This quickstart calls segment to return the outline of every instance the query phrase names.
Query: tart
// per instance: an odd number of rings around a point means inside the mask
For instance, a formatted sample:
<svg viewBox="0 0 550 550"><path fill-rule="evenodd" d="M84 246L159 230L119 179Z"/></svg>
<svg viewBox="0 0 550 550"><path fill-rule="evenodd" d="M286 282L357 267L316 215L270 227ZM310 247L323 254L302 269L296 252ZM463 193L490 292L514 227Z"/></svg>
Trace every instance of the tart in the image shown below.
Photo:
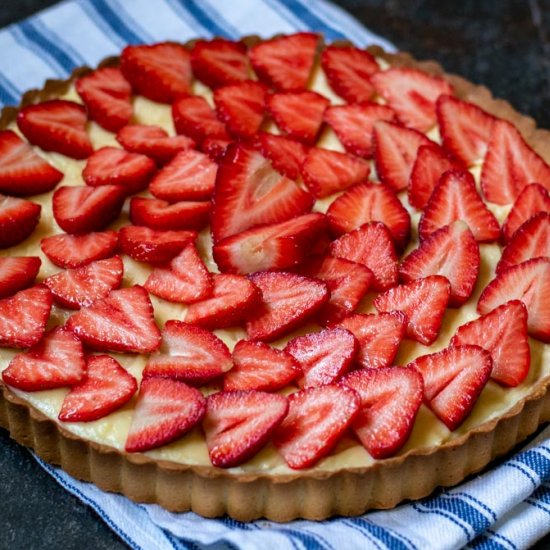
<svg viewBox="0 0 550 550"><path fill-rule="evenodd" d="M120 56L24 95L20 108L3 110L0 137L0 247L0 363L2 396L0 422L20 442L73 475L140 502L155 502L170 510L248 520L263 517L279 521L358 514L426 496L438 487L454 485L510 450L550 418L550 317L546 298L550 285L549 232L550 136L486 90L404 54L388 54L374 47L364 51L340 42L324 47L316 34L300 33L264 41L255 38L127 47Z"/></svg>

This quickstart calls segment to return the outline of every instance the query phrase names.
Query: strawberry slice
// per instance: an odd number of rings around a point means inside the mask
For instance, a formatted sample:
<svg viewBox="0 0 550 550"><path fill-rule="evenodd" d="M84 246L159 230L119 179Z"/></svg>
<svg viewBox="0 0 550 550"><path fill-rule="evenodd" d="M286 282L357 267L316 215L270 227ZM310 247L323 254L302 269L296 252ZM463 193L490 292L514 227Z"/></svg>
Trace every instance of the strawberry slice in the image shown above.
<svg viewBox="0 0 550 550"><path fill-rule="evenodd" d="M360 104L329 106L325 111L323 116L324 120L332 129L342 144L348 152L358 156L369 158L373 157L372 134L373 126L375 122L380 120L391 121L395 121L395 114L393 110L387 106L369 102Z"/></svg>
<svg viewBox="0 0 550 550"><path fill-rule="evenodd" d="M24 199L0 195L0 248L6 248L17 245L29 237L33 232L38 224L41 212L41 206L33 202Z"/></svg>
<svg viewBox="0 0 550 550"><path fill-rule="evenodd" d="M420 244L419 248L415 249L407 256L403 260L399 268L400 277L403 282L407 282L433 275L442 275L450 282L451 288L449 307L458 307L468 300L472 293L480 270L480 255L479 246L468 226L462 221L456 221L434 232Z"/></svg>
<svg viewBox="0 0 550 550"><path fill-rule="evenodd" d="M323 50L321 57L321 65L332 90L349 103L358 103L369 100L375 92L370 77L381 68L370 53L352 46L339 47L332 44Z"/></svg>
<svg viewBox="0 0 550 550"><path fill-rule="evenodd" d="M481 174L481 187L484 195L488 201L500 204L507 204L512 203L527 184L535 181L550 191L550 167L540 155L531 148L513 124L503 120L497 120L494 124Z"/></svg>
<svg viewBox="0 0 550 550"><path fill-rule="evenodd" d="M76 234L88 233L104 229L120 215L125 198L125 189L117 185L104 185L99 187L79 186L64 186L57 189L53 195L52 202L53 215L58 225L67 233Z"/></svg>
<svg viewBox="0 0 550 550"><path fill-rule="evenodd" d="M210 460L214 466L222 468L230 468L238 465L255 455L267 442L276 428L280 425L288 410L288 401L284 396L257 391L224 391L210 395L207 399L207 411L202 424L205 435Z"/></svg>
<svg viewBox="0 0 550 550"><path fill-rule="evenodd" d="M356 360L363 368L377 368L391 365L397 353L400 344L404 336L407 323L407 317L400 311L394 311L389 313L373 314L353 314L343 320L339 325L353 333L360 344Z"/></svg>
<svg viewBox="0 0 550 550"><path fill-rule="evenodd" d="M459 327L450 342L450 346L475 345L482 347L491 354L493 364L491 374L491 378L503 385L512 387L520 384L527 376L530 366L530 349L527 334L527 310L522 301L512 300L498 307L486 314L474 320Z"/></svg>
<svg viewBox="0 0 550 550"><path fill-rule="evenodd" d="M421 240L425 239L438 229L457 220L463 220L469 227L478 242L489 242L498 239L500 232L499 224L495 217L485 204L477 192L474 179L470 172L459 170L452 170L444 173L433 191L420 220L418 228Z"/></svg>
<svg viewBox="0 0 550 550"><path fill-rule="evenodd" d="M113 290L119 288L122 282L124 268L123 263L118 255L110 258L93 262L80 268L64 270L45 279L44 283L50 290L56 303L63 307L71 309L79 309L84 306L89 306L96 300L104 298Z"/></svg>
<svg viewBox="0 0 550 550"><path fill-rule="evenodd" d="M17 124L20 130L29 142L40 147L45 151L53 151L77 159L87 158L94 150L86 131L87 114L83 105L67 100L55 99L40 103L29 105L21 109L17 116Z"/></svg>
<svg viewBox="0 0 550 550"><path fill-rule="evenodd" d="M60 234L45 238L41 240L41 247L42 251L54 265L64 268L76 268L81 267L95 261L111 257L113 255L118 243L118 237L115 231L107 230L109 231L91 233L84 235L74 235Z"/></svg>
<svg viewBox="0 0 550 550"><path fill-rule="evenodd" d="M263 156L270 160L273 166L276 170L290 179L297 180L301 174L301 168L307 154L307 148L304 144L285 136L277 135L265 132L258 132L258 146Z"/></svg>
<svg viewBox="0 0 550 550"><path fill-rule="evenodd" d="M436 101L443 94L452 95L452 87L447 81L440 77L432 75L417 69L397 67L378 72L370 78L378 95L382 96L390 107L396 112L399 119L402 123L421 132L427 132L436 122Z"/></svg>
<svg viewBox="0 0 550 550"><path fill-rule="evenodd" d="M210 159L217 163L219 163L223 157L231 141L222 139L206 139L201 143L199 148L201 152L205 153Z"/></svg>
<svg viewBox="0 0 550 550"><path fill-rule="evenodd" d="M234 367L225 375L223 388L225 391L240 390L275 391L282 389L303 373L293 357L285 351L273 348L263 342L240 340L235 346L232 353Z"/></svg>
<svg viewBox="0 0 550 550"><path fill-rule="evenodd" d="M47 287L43 285L38 285L18 292L12 296L0 300L0 347L11 347L24 348L32 346L40 341L44 333L46 325L50 316L50 312L53 301L52 295Z"/></svg>
<svg viewBox="0 0 550 550"><path fill-rule="evenodd" d="M0 298L4 298L12 295L19 291L32 285L33 284L40 269L41 261L39 257L33 256L14 256L10 257L0 257Z"/></svg>
<svg viewBox="0 0 550 550"><path fill-rule="evenodd" d="M158 230L199 230L205 227L208 223L211 206L211 201L181 201L171 204L164 200L144 198L142 197L133 197L130 202L130 218L133 224L152 228Z"/></svg>
<svg viewBox="0 0 550 550"><path fill-rule="evenodd" d="M309 190L318 198L323 198L335 193L346 189L356 184L362 183L368 179L370 168L369 164L361 159L344 153L316 147L312 147L308 152L302 167L302 175Z"/></svg>
<svg viewBox="0 0 550 550"><path fill-rule="evenodd" d="M166 42L150 45L128 45L122 51L120 59L120 70L136 93L140 94L147 98L160 103L171 103L180 95L189 93L191 82L191 65L189 52L179 44Z"/></svg>
<svg viewBox="0 0 550 550"><path fill-rule="evenodd" d="M149 378L142 380L140 390L125 445L125 451L130 452L142 452L162 446L179 438L189 431L201 421L206 411L206 400L200 391L179 381L166 378Z"/></svg>
<svg viewBox="0 0 550 550"><path fill-rule="evenodd" d="M133 113L131 101L131 86L122 74L119 68L111 67L105 67L94 71L76 80L75 87L86 107L89 117L102 127L111 132L116 132L129 123Z"/></svg>
<svg viewBox="0 0 550 550"><path fill-rule="evenodd" d="M182 134L191 138L200 145L207 139L226 140L230 139L225 126L217 117L215 112L203 97L199 96L190 96L181 98L172 104L172 114L177 134Z"/></svg>
<svg viewBox="0 0 550 550"><path fill-rule="evenodd" d="M1 130L0 135L0 193L23 196L44 193L52 190L63 177L63 173L56 169L34 151L32 147L11 130Z"/></svg>
<svg viewBox="0 0 550 550"><path fill-rule="evenodd" d="M248 55L253 68L259 79L277 90L290 91L303 90L307 86L314 63L315 53L319 39L318 35L306 32L301 32L264 41L250 48Z"/></svg>
<svg viewBox="0 0 550 550"><path fill-rule="evenodd" d="M114 290L105 298L101 299L73 314L68 320L66 326L78 336L84 344L99 350L144 353L155 351L160 346L161 334L153 319L153 307L147 292L142 286L136 286Z"/></svg>
<svg viewBox="0 0 550 550"><path fill-rule="evenodd" d="M421 373L424 381L424 401L441 421L452 431L458 428L463 422L471 411L490 376L492 367L491 355L485 350L477 346L466 345L447 348L439 352L419 357L407 365L407 368L415 367Z"/></svg>
<svg viewBox="0 0 550 550"><path fill-rule="evenodd" d="M489 283L480 296L477 307L478 313L485 314L510 300L521 300L526 306L528 313L528 331L530 335L546 343L550 342L550 304L548 297L550 290L550 258L535 258L514 266L502 271Z"/></svg>
<svg viewBox="0 0 550 550"><path fill-rule="evenodd" d="M206 155L198 151L190 149L179 153L165 166L159 172L150 183L149 190L156 198L172 202L187 200L194 201L208 200L213 194L217 170L217 164Z"/></svg>
<svg viewBox="0 0 550 550"><path fill-rule="evenodd" d="M129 373L113 358L107 355L90 355L86 361L86 379L73 386L65 397L58 418L65 422L86 422L93 421L108 415L121 407L130 400L137 390L138 386L136 379Z"/></svg>
<svg viewBox="0 0 550 550"><path fill-rule="evenodd" d="M97 150L89 157L82 173L83 178L86 184L93 187L107 185L118 185L125 189L127 194L131 194L145 190L156 170L156 164L152 159L144 155L130 152L114 147L108 146Z"/></svg>
<svg viewBox="0 0 550 550"><path fill-rule="evenodd" d="M359 412L352 424L352 428L362 444L373 458L378 459L388 458L396 454L408 440L414 425L417 414L423 399L423 379L419 372L413 368L407 368L396 366L373 369L362 369L351 373L344 377L341 383L356 391L360 397L360 407Z"/></svg>
<svg viewBox="0 0 550 550"><path fill-rule="evenodd" d="M233 364L229 350L222 340L207 330L174 320L168 320L162 332L162 344L160 350L156 353L151 355L143 372L143 378L156 377L166 377L182 381L194 386L200 386L215 378L220 377L231 368Z"/></svg>
<svg viewBox="0 0 550 550"><path fill-rule="evenodd" d="M59 327L45 334L43 338L26 352L17 354L11 361L7 369L2 372L2 379L6 384L25 391L38 391L72 385L81 382L86 375L86 365L82 345L79 339L69 331Z"/></svg>
<svg viewBox="0 0 550 550"><path fill-rule="evenodd" d="M331 451L342 437L355 418L359 411L360 401L358 394L353 390L345 386L337 384L331 384L318 387L307 388L293 394L288 397L289 408L287 416L274 434L274 444L290 468L301 469L312 466Z"/></svg>
<svg viewBox="0 0 550 550"><path fill-rule="evenodd" d="M377 173L380 180L396 192L406 188L408 184L413 166L420 146L432 143L425 135L414 129L403 127L395 123L382 120L373 123L373 154Z"/></svg>
<svg viewBox="0 0 550 550"><path fill-rule="evenodd" d="M298 385L303 388L326 385L338 381L351 367L359 348L358 342L351 332L339 327L327 329L318 332L299 336L289 341L284 350L296 360L304 375L298 381Z"/></svg>
<svg viewBox="0 0 550 550"><path fill-rule="evenodd" d="M371 287L375 290L383 291L396 285L398 281L398 261L393 240L390 232L383 222L371 222L361 226L349 233L343 235L331 243L329 249L330 255L364 265L370 269L374 276Z"/></svg>
<svg viewBox="0 0 550 550"><path fill-rule="evenodd" d="M246 327L248 337L253 340L272 341L301 325L304 320L314 315L329 299L329 292L325 283L296 274L285 272L259 272L250 276L251 281L258 287L262 296L262 303L256 315L247 322Z"/></svg>

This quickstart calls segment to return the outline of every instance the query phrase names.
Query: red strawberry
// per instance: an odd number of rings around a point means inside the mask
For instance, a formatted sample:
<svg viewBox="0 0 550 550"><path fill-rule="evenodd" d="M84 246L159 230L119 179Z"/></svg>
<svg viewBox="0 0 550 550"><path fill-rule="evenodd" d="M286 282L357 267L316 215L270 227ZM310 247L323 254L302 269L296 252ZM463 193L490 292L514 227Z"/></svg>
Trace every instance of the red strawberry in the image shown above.
<svg viewBox="0 0 550 550"><path fill-rule="evenodd" d="M227 140L219 139L205 139L201 144L199 148L201 152L205 153L212 160L217 163L219 163L223 157L231 141Z"/></svg>
<svg viewBox="0 0 550 550"><path fill-rule="evenodd" d="M248 337L253 340L272 341L285 334L302 324L304 320L314 315L329 298L329 292L327 286L320 281L295 274L286 272L259 272L250 276L251 281L257 286L262 295L262 304L257 314L247 322L246 327Z"/></svg>
<svg viewBox="0 0 550 550"><path fill-rule="evenodd" d="M72 385L81 382L87 374L82 345L79 339L69 331L57 326L57 328L45 334L43 338L26 352L18 354L12 359L7 369L3 371L2 376L4 382L9 385L25 391L38 391Z"/></svg>
<svg viewBox="0 0 550 550"><path fill-rule="evenodd" d="M0 248L6 248L17 245L25 240L32 234L38 223L41 212L41 206L33 202L23 199L0 195Z"/></svg>
<svg viewBox="0 0 550 550"><path fill-rule="evenodd" d="M514 266L502 271L489 283L480 296L477 307L478 313L485 314L498 306L515 299L520 300L525 304L528 312L528 331L530 335L544 342L550 342L550 303L548 299L550 291L550 258L535 258Z"/></svg>
<svg viewBox="0 0 550 550"><path fill-rule="evenodd" d="M473 176L469 172L460 170L452 170L444 173L433 191L419 223L418 230L421 239L425 239L438 229L457 220L462 220L466 222L476 239L481 242L489 242L498 239L500 231L499 224L495 217L485 204L477 192Z"/></svg>
<svg viewBox="0 0 550 550"><path fill-rule="evenodd" d="M19 195L23 196L44 193L52 190L63 177L63 173L56 169L34 151L32 147L11 130L1 130L0 135L0 192L12 195Z"/></svg>
<svg viewBox="0 0 550 550"><path fill-rule="evenodd" d="M258 132L258 146L263 156L270 160L273 166L276 170L290 179L297 180L301 174L301 168L307 154L307 148L304 144L285 136L277 135L264 132Z"/></svg>
<svg viewBox="0 0 550 550"><path fill-rule="evenodd" d="M14 256L10 257L0 257L0 298L4 298L13 294L33 284L41 266L41 261L39 257L33 256Z"/></svg>
<svg viewBox="0 0 550 550"><path fill-rule="evenodd" d="M317 34L302 32L261 42L251 48L248 53L251 64L259 79L277 90L292 91L306 88L313 67L315 54L319 38Z"/></svg>
<svg viewBox="0 0 550 550"><path fill-rule="evenodd" d="M166 321L162 334L162 344L160 350L156 353L151 355L143 372L143 378L156 377L166 377L183 381L194 386L200 386L215 378L221 376L233 366L231 355L226 345L216 336L207 330L174 320Z"/></svg>
<svg viewBox="0 0 550 550"><path fill-rule="evenodd" d="M91 233L83 235L74 235L60 234L42 239L41 246L42 251L52 263L63 268L76 268L81 267L95 261L111 257L113 255L118 243L118 237L115 231L107 230L109 231Z"/></svg>
<svg viewBox="0 0 550 550"><path fill-rule="evenodd" d="M40 147L45 151L53 151L77 159L82 159L87 157L93 152L93 148L85 128L87 120L85 107L75 102L59 99L55 99L40 103L29 105L21 109L17 117L17 124L20 130L29 142Z"/></svg>
<svg viewBox="0 0 550 550"><path fill-rule="evenodd" d="M217 165L206 155L198 151L190 149L179 153L165 166L160 171L150 183L149 190L156 198L172 202L186 200L197 201L209 199L213 193L217 170Z"/></svg>
<svg viewBox="0 0 550 550"><path fill-rule="evenodd" d="M255 455L267 442L276 428L280 425L288 410L288 402L285 396L256 391L224 391L210 395L207 399L207 411L203 421L203 428L211 462L214 466L222 468L230 468L238 465Z"/></svg>
<svg viewBox="0 0 550 550"><path fill-rule="evenodd" d="M124 448L128 452L143 452L169 443L185 434L201 421L206 411L206 400L200 391L176 380L164 378L151 378L142 380L139 394Z"/></svg>
<svg viewBox="0 0 550 550"><path fill-rule="evenodd" d="M398 280L398 263L394 243L390 232L383 222L371 222L361 226L349 233L343 235L332 243L329 248L329 252L333 256L355 262L364 265L370 269L374 276L372 286L374 290L383 291L396 285Z"/></svg>
<svg viewBox="0 0 550 550"><path fill-rule="evenodd" d="M79 186L66 186L58 188L55 192L52 199L52 208L54 217L58 225L67 233L76 234L88 233L104 229L119 217L125 198L125 189L117 185L104 185L99 187Z"/></svg>
<svg viewBox="0 0 550 550"><path fill-rule="evenodd" d="M535 181L550 191L550 166L537 152L533 150L513 124L503 120L497 120L494 124L481 174L481 187L486 200L499 204L507 204L512 203L527 184Z"/></svg>
<svg viewBox="0 0 550 550"><path fill-rule="evenodd" d="M357 392L360 397L360 407L359 412L352 425L353 430L363 445L376 460L390 457L396 454L408 440L414 425L415 420L423 398L423 380L419 372L413 368L407 368L396 366L373 369L363 369L350 373L341 382Z"/></svg>
<svg viewBox="0 0 550 550"><path fill-rule="evenodd" d="M68 320L66 326L71 330L81 339L83 343L95 349L109 351L134 352L141 352L146 353L154 351L160 346L161 336L153 318L153 308L148 293L143 287L134 286L112 291L106 298L101 299L73 314Z"/></svg>
<svg viewBox="0 0 550 550"><path fill-rule="evenodd" d="M89 117L108 131L115 132L130 122L133 111L131 101L131 86L122 74L119 68L111 67L105 67L94 71L76 80L75 87L86 107Z"/></svg>
<svg viewBox="0 0 550 550"><path fill-rule="evenodd" d="M225 375L223 387L225 391L234 390L276 391L285 387L303 373L292 356L285 351L273 348L263 342L239 340L232 352L234 367Z"/></svg>
<svg viewBox="0 0 550 550"><path fill-rule="evenodd" d="M493 364L491 374L491 378L506 386L516 386L524 380L529 372L530 362L530 349L527 334L527 309L521 301L512 300L496 308L485 315L459 327L450 343L451 346L474 345L482 347L491 354Z"/></svg>
<svg viewBox="0 0 550 550"><path fill-rule="evenodd" d="M378 95L382 96L396 113L400 121L407 126L423 132L428 131L436 122L436 100L443 94L452 94L452 86L442 78L417 69L397 67L378 72L372 76L371 80Z"/></svg>
<svg viewBox="0 0 550 550"><path fill-rule="evenodd" d="M401 280L407 282L433 275L441 275L447 278L451 286L451 291L449 303L449 307L459 307L471 296L480 270L480 257L479 246L473 235L466 224L461 221L456 221L434 232L427 238L403 260L399 268Z"/></svg>
<svg viewBox="0 0 550 550"><path fill-rule="evenodd" d="M426 403L444 424L452 431L459 427L471 411L490 376L492 367L491 355L485 350L477 346L467 345L447 348L436 353L419 357L407 365L408 368L414 367L421 372L424 382L424 399Z"/></svg>
<svg viewBox="0 0 550 550"><path fill-rule="evenodd" d="M309 189L316 197L323 198L335 193L346 189L356 184L362 183L368 179L370 169L369 164L361 159L347 154L316 147L312 147L308 152L302 167L302 173L304 181Z"/></svg>
<svg viewBox="0 0 550 550"><path fill-rule="evenodd" d="M56 303L63 307L71 309L79 309L83 306L90 306L95 300L105 298L111 291L120 287L122 281L124 266L119 256L93 262L80 268L61 271L45 279L44 283L50 290Z"/></svg>
<svg viewBox="0 0 550 550"><path fill-rule="evenodd" d="M372 139L372 132L374 123L380 120L395 121L395 114L393 110L385 105L370 102L359 104L329 106L324 113L324 120L332 129L348 152L362 157L371 158L373 154Z"/></svg>
<svg viewBox="0 0 550 550"><path fill-rule="evenodd" d="M130 218L133 224L152 228L158 230L199 230L207 226L211 205L210 201L181 201L171 204L164 200L144 198L142 197L133 197L130 202Z"/></svg>
<svg viewBox="0 0 550 550"><path fill-rule="evenodd" d="M322 67L332 90L349 103L357 103L369 100L374 93L374 88L370 80L371 76L380 69L375 59L369 52L350 46L339 47L332 45L325 48L321 56Z"/></svg>
<svg viewBox="0 0 550 550"><path fill-rule="evenodd" d="M145 189L156 171L156 164L152 159L144 155L133 153L114 147L102 147L89 157L82 173L83 178L87 185L91 186L116 185L121 186L129 195Z"/></svg>
<svg viewBox="0 0 550 550"><path fill-rule="evenodd" d="M178 134L182 134L191 138L200 145L205 139L230 140L224 124L217 117L215 112L203 97L199 96L190 96L181 98L172 104L172 114L176 131Z"/></svg>
<svg viewBox="0 0 550 550"><path fill-rule="evenodd" d="M377 173L380 180L396 192L406 188L408 184L413 166L420 146L432 143L425 135L414 129L403 127L395 123L382 120L374 123L373 128L373 154Z"/></svg>
<svg viewBox="0 0 550 550"><path fill-rule="evenodd" d="M356 361L364 368L377 368L391 365L396 355L407 325L407 318L401 311L394 311L389 313L373 314L353 314L343 320L339 325L353 333L359 342L359 349Z"/></svg>
<svg viewBox="0 0 550 550"><path fill-rule="evenodd" d="M96 420L105 416L121 407L130 400L137 390L137 380L113 358L107 355L92 355L87 358L86 365L86 378L70 389L63 402L58 418L65 422L86 422Z"/></svg>
<svg viewBox="0 0 550 550"><path fill-rule="evenodd" d="M171 103L180 95L189 93L191 81L191 71L190 54L184 47L178 44L165 42L151 45L129 45L122 50L120 61L120 69L125 78L129 81L135 92L144 96L149 99L162 103Z"/></svg>
<svg viewBox="0 0 550 550"><path fill-rule="evenodd" d="M290 468L301 469L312 466L320 459L328 454L339 441L358 413L360 400L358 394L353 390L345 386L337 384L331 384L318 387L307 388L288 396L289 410L287 416L274 434L274 444Z"/></svg>

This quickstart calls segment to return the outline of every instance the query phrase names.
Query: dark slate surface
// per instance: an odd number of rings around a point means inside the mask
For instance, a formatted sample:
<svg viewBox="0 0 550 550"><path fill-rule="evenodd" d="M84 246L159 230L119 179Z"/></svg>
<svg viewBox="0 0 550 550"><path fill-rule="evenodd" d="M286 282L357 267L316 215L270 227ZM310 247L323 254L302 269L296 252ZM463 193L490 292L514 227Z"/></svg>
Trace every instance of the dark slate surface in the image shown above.
<svg viewBox="0 0 550 550"><path fill-rule="evenodd" d="M390 39L401 49L412 52L415 57L438 60L449 71L458 73L473 81L488 86L496 96L507 99L519 110L534 117L541 126L550 128L550 2L546 0L464 0L460 2L442 2L438 0L339 0L340 4L374 31ZM44 550L54 548L81 549L84 545L97 550L126 548L92 510L70 495L39 467L27 451L11 441L6 431L0 429L0 507L1 512L0 548ZM57 2L45 0L1 0L0 5L0 28ZM550 547L550 536L535 546L541 550Z"/></svg>

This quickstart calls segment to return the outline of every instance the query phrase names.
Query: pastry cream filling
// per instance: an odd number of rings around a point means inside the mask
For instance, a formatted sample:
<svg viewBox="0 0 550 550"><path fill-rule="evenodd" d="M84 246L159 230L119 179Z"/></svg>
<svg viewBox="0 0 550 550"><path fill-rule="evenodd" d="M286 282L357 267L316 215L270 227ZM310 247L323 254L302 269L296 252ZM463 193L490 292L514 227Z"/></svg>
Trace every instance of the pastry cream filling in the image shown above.
<svg viewBox="0 0 550 550"><path fill-rule="evenodd" d="M450 432L425 405L421 406L410 439L398 455L443 444L459 437L485 422L503 415L516 403L530 393L537 382L550 375L550 347L530 338L531 366L526 380L518 387L507 389L492 381L488 382L471 413L457 430ZM10 388L16 395L25 400L46 416L58 422L67 431L82 438L123 451L126 438L137 396L122 408L101 419L86 423L64 423L56 420L68 388L28 393ZM493 277L501 252L498 244L481 244L481 270L473 295L460 309L447 309L438 339L429 348L411 340L402 340L395 364L404 365L421 355L433 353L446 347L459 326L478 317L476 306L481 291ZM53 217L51 207L51 193L30 198L43 206L40 222L33 235L24 242L0 253L14 256L29 255L40 256L42 265L37 282L60 270L40 250L40 239L61 232ZM211 466L201 429L197 427L188 434L172 443L145 453L149 457L183 464ZM321 472L335 471L344 468L364 468L376 462L352 436L346 436L329 456L319 461L314 469ZM229 470L236 473L268 473L274 475L292 473L271 443L267 444L252 460ZM174 129L169 106L154 103L138 96L134 101L134 122L144 124L159 125L173 135ZM37 151L66 175L60 185L84 185L81 173L86 163L53 153ZM160 329L168 319L185 320L185 305L171 303L151 295L156 321ZM144 283L151 270L150 265L137 262L124 255L124 286ZM139 381L148 357L144 355L110 353ZM87 127L95 149L105 145L119 146L114 136L91 121ZM212 258L209 232L207 228L200 233L197 246L209 270L217 273L217 267ZM334 104L343 102L330 89L321 70L316 68L311 88L329 98ZM411 215L412 238L406 253L418 246L417 226L420 214L408 205L406 191L399 196ZM214 331L232 349L237 341L247 336L242 328ZM333 131L328 127L322 134L317 145L334 150L344 151ZM54 306L48 327L62 324L73 312ZM18 350L0 349L0 372L4 370ZM312 323L272 345L280 347L297 334L321 329ZM488 204L501 224L511 208ZM368 294L357 310L366 313L375 311L372 305L373 294ZM209 89L197 82L193 92L204 96L212 105L212 95ZM315 210L324 212L337 195L316 202ZM128 200L122 214L114 229L128 223ZM76 91L72 88L62 97L80 102ZM481 162L470 170L478 182ZM431 138L440 141L436 127L427 134ZM371 179L377 179L371 162ZM276 131L270 123L266 128ZM222 388L208 388L208 392Z"/></svg>

